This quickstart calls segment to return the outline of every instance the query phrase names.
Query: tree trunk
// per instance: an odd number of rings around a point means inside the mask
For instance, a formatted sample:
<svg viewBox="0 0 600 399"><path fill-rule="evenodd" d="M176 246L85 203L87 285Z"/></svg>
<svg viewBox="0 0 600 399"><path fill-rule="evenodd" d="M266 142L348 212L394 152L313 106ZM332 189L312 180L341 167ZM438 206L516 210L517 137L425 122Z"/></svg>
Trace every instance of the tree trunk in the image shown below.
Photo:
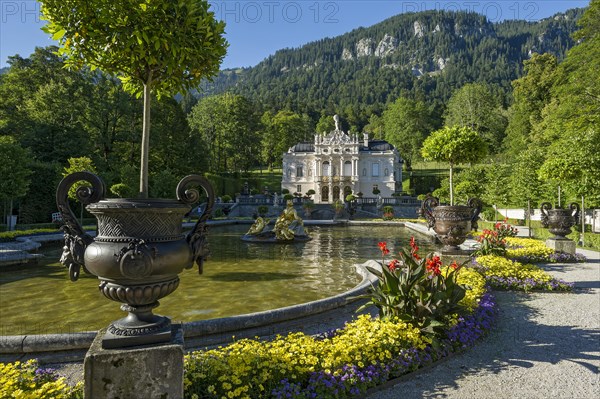
<svg viewBox="0 0 600 399"><path fill-rule="evenodd" d="M453 206L454 204L453 189L453 165L454 164L450 163L449 183L450 193L450 206Z"/></svg>
<svg viewBox="0 0 600 399"><path fill-rule="evenodd" d="M150 121L150 114L151 96L150 83L144 84L143 99L143 127L141 151L140 185L138 197L144 199L148 198L148 169L149 147Z"/></svg>
<svg viewBox="0 0 600 399"><path fill-rule="evenodd" d="M8 215L9 219L7 221L7 231L11 231L14 230L14 227L12 223L13 209L13 200L11 197L9 204L9 210Z"/></svg>

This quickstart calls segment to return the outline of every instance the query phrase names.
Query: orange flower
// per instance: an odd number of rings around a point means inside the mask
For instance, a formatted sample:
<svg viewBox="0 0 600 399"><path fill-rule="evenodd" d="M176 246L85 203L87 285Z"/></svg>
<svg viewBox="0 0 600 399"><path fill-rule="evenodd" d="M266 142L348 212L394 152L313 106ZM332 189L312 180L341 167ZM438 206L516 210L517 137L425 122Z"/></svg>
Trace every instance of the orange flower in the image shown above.
<svg viewBox="0 0 600 399"><path fill-rule="evenodd" d="M397 259L393 259L388 265L389 270L392 272L393 272L399 267L400 263Z"/></svg>
<svg viewBox="0 0 600 399"><path fill-rule="evenodd" d="M378 246L381 251L383 255L387 255L390 251L387 248L387 243L385 242L380 242L379 241Z"/></svg>
<svg viewBox="0 0 600 399"><path fill-rule="evenodd" d="M426 267L427 271L428 271L435 275L440 275L441 273L440 267L441 265L441 261L439 256L434 256L433 258L429 259L427 259L426 263Z"/></svg>
<svg viewBox="0 0 600 399"><path fill-rule="evenodd" d="M419 247L418 247L414 238L414 235L410 240L411 252L411 256L417 260L417 261L421 259L419 255L418 254Z"/></svg>

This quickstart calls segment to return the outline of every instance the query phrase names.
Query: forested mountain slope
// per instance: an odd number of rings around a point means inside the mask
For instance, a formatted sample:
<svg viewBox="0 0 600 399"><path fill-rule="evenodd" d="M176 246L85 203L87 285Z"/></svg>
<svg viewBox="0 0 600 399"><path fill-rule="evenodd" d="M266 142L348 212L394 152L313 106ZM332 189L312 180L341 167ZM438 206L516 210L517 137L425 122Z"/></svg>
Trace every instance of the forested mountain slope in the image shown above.
<svg viewBox="0 0 600 399"><path fill-rule="evenodd" d="M514 21L491 23L481 14L463 12L429 11L397 15L368 28L359 28L341 36L319 40L295 49L280 50L252 68L223 70L213 82L202 85L202 95L231 91L244 95L268 108L277 109L287 108L294 111L312 114L323 112L327 114L342 113L350 124L361 127L372 113L380 113L385 105L402 95L424 100L433 106L444 104L454 90L469 82L482 82L498 85L498 95L504 97L509 90L511 81L521 76L523 62L535 52L549 52L561 59L574 42L570 35L576 30L576 21L583 11L575 9L538 22Z"/></svg>

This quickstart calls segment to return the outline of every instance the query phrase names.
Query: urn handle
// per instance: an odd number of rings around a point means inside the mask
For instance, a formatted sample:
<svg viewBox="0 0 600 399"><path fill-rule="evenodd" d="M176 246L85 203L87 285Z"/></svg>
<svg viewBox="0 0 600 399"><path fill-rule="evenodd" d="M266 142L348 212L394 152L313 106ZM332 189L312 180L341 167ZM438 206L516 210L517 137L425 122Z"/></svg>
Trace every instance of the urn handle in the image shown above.
<svg viewBox="0 0 600 399"><path fill-rule="evenodd" d="M574 202L570 204L569 208L570 208L572 212L571 214L573 218L577 221L580 215L580 208L578 204Z"/></svg>
<svg viewBox="0 0 600 399"><path fill-rule="evenodd" d="M540 205L541 217L541 221L542 225L544 228L548 228L549 224L549 215L548 211L552 209L552 205L548 202L545 202Z"/></svg>
<svg viewBox="0 0 600 399"><path fill-rule="evenodd" d="M467 202L467 206L471 208L472 208L471 227L472 230L476 230L478 229L478 225L477 221L479 220L479 215L481 211L483 206L482 201L477 198L470 198Z"/></svg>
<svg viewBox="0 0 600 399"><path fill-rule="evenodd" d="M435 226L435 218L433 215L433 209L439 205L439 199L432 196L428 196L422 203L421 207L421 211L422 215L426 218L428 224L428 228L431 228Z"/></svg>
<svg viewBox="0 0 600 399"><path fill-rule="evenodd" d="M198 175L188 175L181 180L178 185L176 191L178 200L191 205L199 201L200 193L195 189L186 189L192 185L198 185L203 188L207 195L207 201L205 209L192 230L186 238L192 253L192 266L194 261L198 265L200 274L202 273L204 260L208 257L209 253L208 245L206 241L207 229L206 223L212 212L215 200L214 190L210 182L202 176Z"/></svg>
<svg viewBox="0 0 600 399"><path fill-rule="evenodd" d="M122 247L118 254L114 254L116 263L118 263L122 275L128 278L135 279L142 279L150 275L152 271L153 262L156 257L157 252L156 248L150 248L144 240L140 239L134 239L127 244L127 246Z"/></svg>
<svg viewBox="0 0 600 399"><path fill-rule="evenodd" d="M100 201L104 197L105 191L105 186L102 180L97 176L89 172L84 171L73 173L65 177L58 185L56 195L56 203L64 224L61 228L64 232L65 245L63 251L60 261L69 271L69 276L72 281L76 281L79 277L81 266L85 271L84 258L84 253L86 248L94 239L85 232L69 206L68 196L71 189L75 184L81 181L87 182L89 185L78 187L75 192L75 196L82 204L86 205Z"/></svg>

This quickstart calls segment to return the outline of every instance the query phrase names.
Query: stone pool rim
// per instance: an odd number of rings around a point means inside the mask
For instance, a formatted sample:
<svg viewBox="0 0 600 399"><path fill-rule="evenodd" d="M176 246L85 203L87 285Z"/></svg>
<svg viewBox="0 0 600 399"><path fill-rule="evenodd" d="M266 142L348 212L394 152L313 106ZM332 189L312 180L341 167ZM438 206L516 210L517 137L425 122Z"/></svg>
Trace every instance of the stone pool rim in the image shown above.
<svg viewBox="0 0 600 399"><path fill-rule="evenodd" d="M281 308L246 314L212 319L187 322L182 322L185 340L201 339L216 334L222 334L222 338L215 340L210 340L210 345L225 344L231 341L225 338L226 334L271 325L275 323L298 319L324 312L347 305L358 300L357 296L364 294L371 285L377 283L377 278L366 269L367 264L376 267L377 263L373 259L361 264L355 264L356 271L362 278L360 283L348 291L327 298ZM82 359L81 350L87 350L96 336L97 331L56 334L41 334L0 336L0 362L20 360L26 358L42 356L47 357L53 353L57 354L57 361L68 357L71 361ZM197 343L191 347L198 347Z"/></svg>

